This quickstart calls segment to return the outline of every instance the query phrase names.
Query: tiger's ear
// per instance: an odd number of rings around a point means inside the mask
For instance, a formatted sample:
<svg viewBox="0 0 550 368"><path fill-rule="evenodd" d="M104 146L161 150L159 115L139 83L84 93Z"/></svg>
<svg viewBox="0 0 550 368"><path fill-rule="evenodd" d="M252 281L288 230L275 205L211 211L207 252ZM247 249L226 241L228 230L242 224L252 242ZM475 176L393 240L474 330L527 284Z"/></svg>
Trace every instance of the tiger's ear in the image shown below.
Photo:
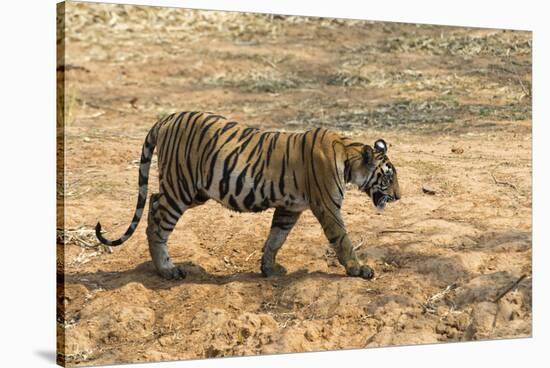
<svg viewBox="0 0 550 368"><path fill-rule="evenodd" d="M364 145L362 149L362 154L364 161L364 162L368 164L372 162L374 156L374 152L372 147L368 145Z"/></svg>
<svg viewBox="0 0 550 368"><path fill-rule="evenodd" d="M385 154L387 153L387 146L386 142L382 139L378 139L374 144L374 145L376 152L382 153Z"/></svg>

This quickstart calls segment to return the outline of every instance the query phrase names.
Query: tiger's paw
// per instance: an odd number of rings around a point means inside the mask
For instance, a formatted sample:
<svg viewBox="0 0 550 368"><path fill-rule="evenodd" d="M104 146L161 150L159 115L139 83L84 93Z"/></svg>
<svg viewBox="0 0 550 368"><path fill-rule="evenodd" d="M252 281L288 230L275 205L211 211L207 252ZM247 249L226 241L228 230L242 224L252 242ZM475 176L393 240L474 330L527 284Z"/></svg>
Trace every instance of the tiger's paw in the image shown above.
<svg viewBox="0 0 550 368"><path fill-rule="evenodd" d="M264 277L277 276L285 275L287 272L286 268L281 265L277 263L276 263L271 266L269 266L262 264L261 266L261 270L262 274Z"/></svg>
<svg viewBox="0 0 550 368"><path fill-rule="evenodd" d="M364 279L372 279L374 276L374 270L370 267L366 265L360 265L362 266L357 266L348 268L346 271L347 275L355 277L360 277Z"/></svg>
<svg viewBox="0 0 550 368"><path fill-rule="evenodd" d="M171 280L180 280L185 278L187 274L185 270L181 267L177 266L173 266L173 267L158 269L157 271L160 276L166 279Z"/></svg>

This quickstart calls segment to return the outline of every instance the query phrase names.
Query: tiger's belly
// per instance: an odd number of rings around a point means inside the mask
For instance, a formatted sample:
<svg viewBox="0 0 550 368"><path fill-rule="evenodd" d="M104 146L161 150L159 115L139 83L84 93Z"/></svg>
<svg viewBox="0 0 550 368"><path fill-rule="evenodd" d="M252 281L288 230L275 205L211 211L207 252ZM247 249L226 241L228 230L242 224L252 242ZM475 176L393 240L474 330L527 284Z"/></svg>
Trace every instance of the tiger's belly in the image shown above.
<svg viewBox="0 0 550 368"><path fill-rule="evenodd" d="M205 193L207 197L216 201L229 209L239 212L260 212L272 208L284 208L290 211L299 212L303 211L309 208L309 203L303 196L292 193L280 193L273 182L266 181L254 187L245 185L241 188L233 187L222 197L219 190L212 188Z"/></svg>

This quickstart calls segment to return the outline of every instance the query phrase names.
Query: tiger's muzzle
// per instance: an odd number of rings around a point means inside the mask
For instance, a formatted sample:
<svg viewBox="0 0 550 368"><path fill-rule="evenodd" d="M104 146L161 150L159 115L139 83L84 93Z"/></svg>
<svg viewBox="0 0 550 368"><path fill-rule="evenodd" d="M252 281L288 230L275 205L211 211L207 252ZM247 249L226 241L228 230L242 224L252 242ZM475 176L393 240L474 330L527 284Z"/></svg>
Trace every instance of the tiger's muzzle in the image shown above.
<svg viewBox="0 0 550 368"><path fill-rule="evenodd" d="M390 195L386 194L385 193L377 191L373 193L372 198L374 204L377 209L382 210L383 210L388 202L392 202L398 200L398 198L396 198Z"/></svg>

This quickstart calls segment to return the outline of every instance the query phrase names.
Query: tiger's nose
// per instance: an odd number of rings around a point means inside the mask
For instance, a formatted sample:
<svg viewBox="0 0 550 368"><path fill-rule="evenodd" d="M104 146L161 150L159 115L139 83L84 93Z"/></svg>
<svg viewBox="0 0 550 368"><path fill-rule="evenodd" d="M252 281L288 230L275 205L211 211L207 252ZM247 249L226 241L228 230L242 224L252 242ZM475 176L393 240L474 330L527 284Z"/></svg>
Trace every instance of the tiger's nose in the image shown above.
<svg viewBox="0 0 550 368"><path fill-rule="evenodd" d="M395 192L394 194L394 198L395 200L399 200L400 198L401 197L399 192Z"/></svg>

